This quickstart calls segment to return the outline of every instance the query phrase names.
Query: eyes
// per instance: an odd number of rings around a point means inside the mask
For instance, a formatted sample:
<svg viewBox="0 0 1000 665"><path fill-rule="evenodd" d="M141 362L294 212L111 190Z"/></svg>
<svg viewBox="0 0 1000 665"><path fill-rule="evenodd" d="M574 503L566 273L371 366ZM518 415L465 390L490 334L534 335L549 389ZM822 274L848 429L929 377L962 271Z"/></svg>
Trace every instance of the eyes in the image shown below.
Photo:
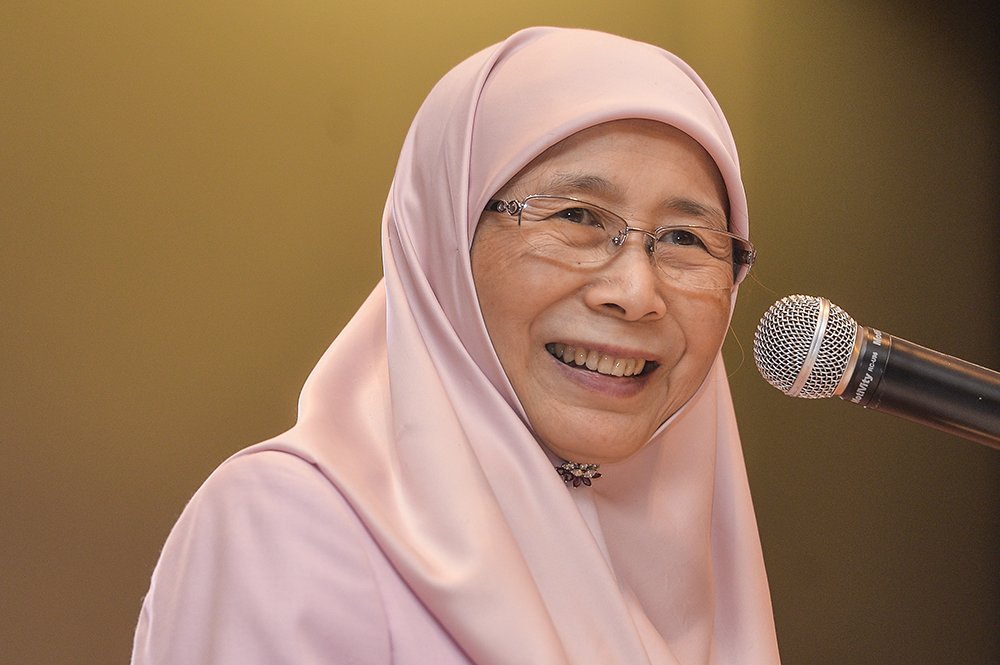
<svg viewBox="0 0 1000 665"><path fill-rule="evenodd" d="M551 216L555 220L563 221L581 225L590 226L601 229L608 228L607 220L601 220L601 215L597 214L597 211L587 208L579 207L572 207L561 209Z"/></svg>
<svg viewBox="0 0 1000 665"><path fill-rule="evenodd" d="M658 237L658 242L663 243L665 242L673 245L697 247L708 249L700 237L691 231L683 229L668 229Z"/></svg>
<svg viewBox="0 0 1000 665"><path fill-rule="evenodd" d="M754 263L756 251L749 241L729 232L696 224L663 226L652 232L630 226L621 216L602 207L569 197L549 195L530 195L520 201L492 199L486 203L485 212L504 213L516 218L523 239L542 255L559 262L576 267L603 264L625 243L630 235L640 235L647 251L658 268L669 278L699 289L731 288L742 280Z"/></svg>
<svg viewBox="0 0 1000 665"><path fill-rule="evenodd" d="M607 230L616 235L624 231L626 225L625 221L599 209L586 207L566 207L555 212L549 216L550 220L566 222L577 225ZM682 228L666 228L655 236L657 243L664 243L680 247L701 248L710 251L703 240L695 231Z"/></svg>

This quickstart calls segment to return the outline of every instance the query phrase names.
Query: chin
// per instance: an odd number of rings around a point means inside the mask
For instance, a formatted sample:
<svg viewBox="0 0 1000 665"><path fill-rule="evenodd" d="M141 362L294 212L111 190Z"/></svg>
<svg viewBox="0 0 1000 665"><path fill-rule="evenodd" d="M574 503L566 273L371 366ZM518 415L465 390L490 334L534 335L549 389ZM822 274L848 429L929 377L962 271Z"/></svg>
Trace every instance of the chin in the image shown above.
<svg viewBox="0 0 1000 665"><path fill-rule="evenodd" d="M572 441L565 441L563 446L559 441L549 443L542 439L542 445L553 454L565 460L579 463L598 464L610 464L622 461L636 453L648 442L648 437L641 442L627 443L619 441L612 450L602 442L595 442L591 443L578 438ZM565 435L559 438L565 439Z"/></svg>

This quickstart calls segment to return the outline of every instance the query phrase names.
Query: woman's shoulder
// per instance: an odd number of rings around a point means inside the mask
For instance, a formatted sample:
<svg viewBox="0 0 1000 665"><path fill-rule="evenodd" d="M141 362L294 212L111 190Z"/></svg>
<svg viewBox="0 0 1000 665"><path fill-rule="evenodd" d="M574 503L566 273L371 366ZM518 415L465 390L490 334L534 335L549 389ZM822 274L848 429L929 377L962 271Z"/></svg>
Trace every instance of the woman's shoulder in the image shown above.
<svg viewBox="0 0 1000 665"><path fill-rule="evenodd" d="M388 662L389 636L381 595L371 560L368 533L339 491L310 460L280 450L252 449L228 459L209 477L187 505L165 544L144 604L136 637L134 662L239 663L311 661L313 654L341 653L348 662Z"/></svg>
<svg viewBox="0 0 1000 665"><path fill-rule="evenodd" d="M268 549L283 547L287 554L308 554L311 548L320 547L323 551L358 550L367 536L362 524L340 491L310 459L288 451L264 448L252 448L234 455L219 466L200 487L184 510L177 526L208 527L211 532L203 535L228 546L258 544ZM274 541L276 532L284 536L280 543Z"/></svg>
<svg viewBox="0 0 1000 665"><path fill-rule="evenodd" d="M196 492L186 510L203 503L209 505L219 504L232 509L257 507L259 509L296 508L302 501L323 504L330 502L348 507L339 491L308 456L288 449L258 445L240 451L219 465Z"/></svg>

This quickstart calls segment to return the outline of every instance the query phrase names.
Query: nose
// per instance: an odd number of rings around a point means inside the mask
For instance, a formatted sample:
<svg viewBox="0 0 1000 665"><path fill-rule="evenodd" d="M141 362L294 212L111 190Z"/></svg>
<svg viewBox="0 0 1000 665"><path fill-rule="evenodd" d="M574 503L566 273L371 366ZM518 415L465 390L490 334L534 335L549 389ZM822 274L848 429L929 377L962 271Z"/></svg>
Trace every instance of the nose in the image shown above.
<svg viewBox="0 0 1000 665"><path fill-rule="evenodd" d="M631 321L657 320L666 314L666 303L662 292L663 281L646 248L646 238L640 233L630 233L605 265L594 274L594 282L588 286L583 298L589 307Z"/></svg>

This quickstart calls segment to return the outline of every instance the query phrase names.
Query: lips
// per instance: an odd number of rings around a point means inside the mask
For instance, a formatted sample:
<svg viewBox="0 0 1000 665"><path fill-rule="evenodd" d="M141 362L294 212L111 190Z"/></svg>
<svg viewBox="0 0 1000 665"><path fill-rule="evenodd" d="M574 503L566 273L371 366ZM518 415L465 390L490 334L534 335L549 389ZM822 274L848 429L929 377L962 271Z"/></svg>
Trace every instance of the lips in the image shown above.
<svg viewBox="0 0 1000 665"><path fill-rule="evenodd" d="M582 367L609 376L620 377L639 376L648 366L645 359L639 358L620 358L601 353L595 350L582 347L575 347L560 343L549 343L545 346L549 353L566 364L573 366Z"/></svg>

